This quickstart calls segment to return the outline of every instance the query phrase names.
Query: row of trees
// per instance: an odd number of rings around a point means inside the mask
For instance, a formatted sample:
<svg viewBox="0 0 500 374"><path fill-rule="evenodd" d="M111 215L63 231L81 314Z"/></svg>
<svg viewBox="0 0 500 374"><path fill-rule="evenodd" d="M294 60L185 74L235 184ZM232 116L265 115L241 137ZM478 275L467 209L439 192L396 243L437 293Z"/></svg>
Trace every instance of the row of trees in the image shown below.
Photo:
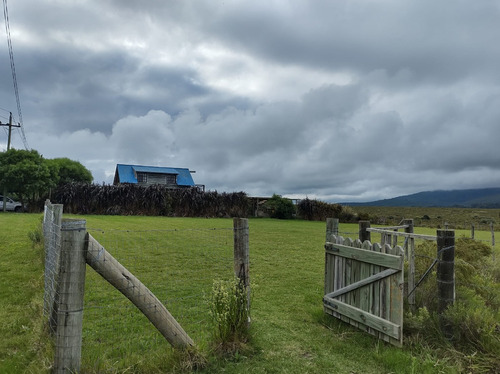
<svg viewBox="0 0 500 374"><path fill-rule="evenodd" d="M90 184L93 180L92 173L79 162L64 158L46 159L35 150L21 150L11 149L4 152L0 152L0 191L5 191L21 201L21 203L30 205L32 203L50 195L51 190L67 183L81 182Z"/></svg>

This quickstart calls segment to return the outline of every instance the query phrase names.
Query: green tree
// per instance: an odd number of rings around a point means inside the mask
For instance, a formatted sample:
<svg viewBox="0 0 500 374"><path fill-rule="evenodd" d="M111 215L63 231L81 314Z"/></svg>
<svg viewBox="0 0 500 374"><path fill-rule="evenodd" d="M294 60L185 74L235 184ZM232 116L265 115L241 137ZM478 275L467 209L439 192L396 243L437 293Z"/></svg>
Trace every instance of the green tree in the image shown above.
<svg viewBox="0 0 500 374"><path fill-rule="evenodd" d="M290 199L284 198L277 194L273 194L273 195L265 204L272 218L285 219L291 219L294 215L297 212L293 203Z"/></svg>
<svg viewBox="0 0 500 374"><path fill-rule="evenodd" d="M56 158L47 160L49 166L55 169L57 174L57 185L61 185L69 183L92 183L93 177L90 171L78 161L71 160L68 158Z"/></svg>
<svg viewBox="0 0 500 374"><path fill-rule="evenodd" d="M32 201L55 185L56 173L56 169L47 164L46 160L35 150L21 150L11 149L0 154L0 185L8 191L17 195L23 204L26 201Z"/></svg>

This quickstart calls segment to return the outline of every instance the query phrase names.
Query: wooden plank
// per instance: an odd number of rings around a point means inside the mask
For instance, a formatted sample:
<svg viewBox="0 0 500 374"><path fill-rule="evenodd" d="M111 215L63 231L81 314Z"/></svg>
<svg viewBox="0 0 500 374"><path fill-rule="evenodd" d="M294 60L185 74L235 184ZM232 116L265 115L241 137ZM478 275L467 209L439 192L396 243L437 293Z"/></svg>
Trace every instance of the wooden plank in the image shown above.
<svg viewBox="0 0 500 374"><path fill-rule="evenodd" d="M373 315L380 317L380 282L378 281L371 284L371 291L372 297L371 304L371 308L370 310ZM378 273L385 268L372 264L372 274ZM381 247L379 243L374 243L372 246L372 250L380 253ZM377 337L381 336L378 331L372 330L371 333Z"/></svg>
<svg viewBox="0 0 500 374"><path fill-rule="evenodd" d="M341 279L342 277L341 285L339 285L339 288L343 288L352 282L353 276L353 272L352 263L347 263L346 258L340 256L336 256L339 258L339 266L341 273ZM352 246L353 242L351 238L343 238L343 243L341 244L349 247ZM352 295L348 295L344 294L345 295L340 296L340 301L349 303L349 299L353 297ZM341 319L346 322L352 324L350 319L348 316L341 314ZM354 325L357 327L357 324Z"/></svg>
<svg viewBox="0 0 500 374"><path fill-rule="evenodd" d="M86 255L86 260L89 265L107 281L131 301L150 321L173 347L186 347L195 345L192 340L157 297L138 279L122 265L96 240L88 233L88 247Z"/></svg>
<svg viewBox="0 0 500 374"><path fill-rule="evenodd" d="M334 291L335 270L335 256L325 251L325 263L324 294L330 293ZM336 240L335 235L331 234L327 234L331 240ZM325 309L325 312L330 312ZM338 315L334 316L338 318Z"/></svg>
<svg viewBox="0 0 500 374"><path fill-rule="evenodd" d="M396 232L388 230L384 230L372 228L367 229L367 231L369 231L383 234L394 235L404 237L408 237L418 239L430 240L434 241L438 238L435 236L427 235L411 233L400 232Z"/></svg>
<svg viewBox="0 0 500 374"><path fill-rule="evenodd" d="M404 268L401 271L394 275L390 277L390 311L389 320L403 328L403 299L404 277ZM399 245L391 249L391 254L396 255L403 256L404 251ZM391 337L390 342L395 345L402 345L403 339L403 335L401 334L398 341L393 341L394 337Z"/></svg>
<svg viewBox="0 0 500 374"><path fill-rule="evenodd" d="M346 257L346 262L349 260L351 268L350 277L346 270L346 276L349 276L349 282L346 282L346 287L348 287L352 284L356 283L361 280L360 275L360 271L361 269L359 261L348 259ZM360 298L359 297L359 290L356 286L349 295L346 295L343 301L348 303L349 305L353 305L359 307ZM359 240L351 241L349 248L350 247L359 248L360 244Z"/></svg>
<svg viewBox="0 0 500 374"><path fill-rule="evenodd" d="M389 319L390 311L389 312L390 306L390 279L386 278L380 281L380 293L379 302L380 318L387 320ZM386 253L391 250L390 246L388 244L384 244L381 248L381 253ZM382 333L378 335L381 340L388 341L390 340L388 335Z"/></svg>
<svg viewBox="0 0 500 374"><path fill-rule="evenodd" d="M402 270L404 257L380 253L359 248L355 248L347 246L328 242L325 245L325 250L337 256L353 259L385 267Z"/></svg>
<svg viewBox="0 0 500 374"><path fill-rule="evenodd" d="M406 224L402 225L394 226L374 227L370 229L372 230L369 231L373 231L390 230L394 230L405 229L409 226Z"/></svg>
<svg viewBox="0 0 500 374"><path fill-rule="evenodd" d="M361 323L396 339L400 339L401 333L401 327L396 324L379 317L373 315L360 309L347 304L335 299L324 297L324 306L334 311L336 311L347 316L353 320Z"/></svg>
<svg viewBox="0 0 500 374"><path fill-rule="evenodd" d="M359 291L360 301L359 307L363 310L369 312L370 310L370 285L366 285L361 287ZM362 279L368 279L371 275L371 266L373 265L365 262L361 262L360 277ZM371 245L367 246L366 243L363 247L363 244L359 243L363 250L371 251ZM369 243L370 242L364 242ZM393 270L395 269L390 269Z"/></svg>
<svg viewBox="0 0 500 374"><path fill-rule="evenodd" d="M353 283L342 288L329 293L324 296L331 298L335 298L362 287L367 285L390 276L401 271L394 269L387 269L383 271Z"/></svg>

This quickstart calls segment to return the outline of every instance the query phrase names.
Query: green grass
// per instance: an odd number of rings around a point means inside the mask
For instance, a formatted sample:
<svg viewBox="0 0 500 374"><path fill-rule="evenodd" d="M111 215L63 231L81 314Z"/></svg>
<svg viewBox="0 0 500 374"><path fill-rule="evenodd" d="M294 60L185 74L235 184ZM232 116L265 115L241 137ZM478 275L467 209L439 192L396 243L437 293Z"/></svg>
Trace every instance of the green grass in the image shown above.
<svg viewBox="0 0 500 374"><path fill-rule="evenodd" d="M251 338L249 348L231 359L219 359L210 354L206 340L207 324L189 320L189 313L178 318L208 357L208 365L200 372L211 373L371 373L457 373L462 371L463 365L452 357L438 357L433 350L423 345L419 347L412 345L399 349L378 341L372 337L323 314L321 299L323 295L325 223L321 222L250 219L250 277L253 290ZM0 373L47 372L51 361L51 346L42 330L43 280L43 265L40 249L33 248L27 234L40 222L40 214L0 214L0 275L0 334ZM83 372L90 373L106 371L147 373L181 371L177 356L146 321L138 323L141 318L133 309L127 307L128 301L104 282L87 266L87 277L93 284L86 289L86 304L99 306L84 312L84 343L82 364ZM167 259L160 255L166 239L151 231L152 239L144 232L135 235L132 231L204 228L232 228L232 219L100 216L85 216L88 227L98 240L108 240L106 248L134 271L162 299L169 299L163 294L173 278L148 279L147 268L169 260L173 266L180 266L180 261L191 261L178 254ZM210 262L208 255L203 262L186 265L185 272L195 271L197 282L210 286L212 279L200 277ZM133 254L135 243L129 236L138 235L138 239L148 241L147 248L142 248L141 257ZM131 231L123 235L125 240L106 239L116 229ZM340 224L340 232L357 232L357 224ZM109 299L125 307L116 312L104 306ZM193 306L195 316L204 307L203 300L198 300ZM435 229L419 229L415 232L435 235ZM196 247L197 243L186 236L184 245ZM182 283L190 283L188 279L174 284L176 290L182 292ZM180 308L167 304L176 318ZM184 271L179 271L176 276L181 277Z"/></svg>
<svg viewBox="0 0 500 374"><path fill-rule="evenodd" d="M369 215L369 220L389 225L396 225L403 219L413 219L416 226L424 227L423 226L436 228L440 227L444 228L445 224L449 223L451 229L460 228L469 230L472 223L476 226L476 230L490 230L490 223L496 223L500 222L500 209L461 208L416 207L392 207L356 206L352 208L358 215Z"/></svg>

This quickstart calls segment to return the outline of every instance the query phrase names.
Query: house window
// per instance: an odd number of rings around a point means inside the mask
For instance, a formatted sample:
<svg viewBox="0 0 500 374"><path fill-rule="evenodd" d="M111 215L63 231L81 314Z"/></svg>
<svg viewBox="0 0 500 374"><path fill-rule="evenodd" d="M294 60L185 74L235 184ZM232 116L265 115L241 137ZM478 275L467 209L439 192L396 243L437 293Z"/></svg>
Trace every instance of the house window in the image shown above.
<svg viewBox="0 0 500 374"><path fill-rule="evenodd" d="M166 179L166 184L169 185L176 185L176 175L174 174L167 174L165 175Z"/></svg>
<svg viewBox="0 0 500 374"><path fill-rule="evenodd" d="M147 174L142 172L138 172L140 173L137 173L137 179L138 183L147 183Z"/></svg>

